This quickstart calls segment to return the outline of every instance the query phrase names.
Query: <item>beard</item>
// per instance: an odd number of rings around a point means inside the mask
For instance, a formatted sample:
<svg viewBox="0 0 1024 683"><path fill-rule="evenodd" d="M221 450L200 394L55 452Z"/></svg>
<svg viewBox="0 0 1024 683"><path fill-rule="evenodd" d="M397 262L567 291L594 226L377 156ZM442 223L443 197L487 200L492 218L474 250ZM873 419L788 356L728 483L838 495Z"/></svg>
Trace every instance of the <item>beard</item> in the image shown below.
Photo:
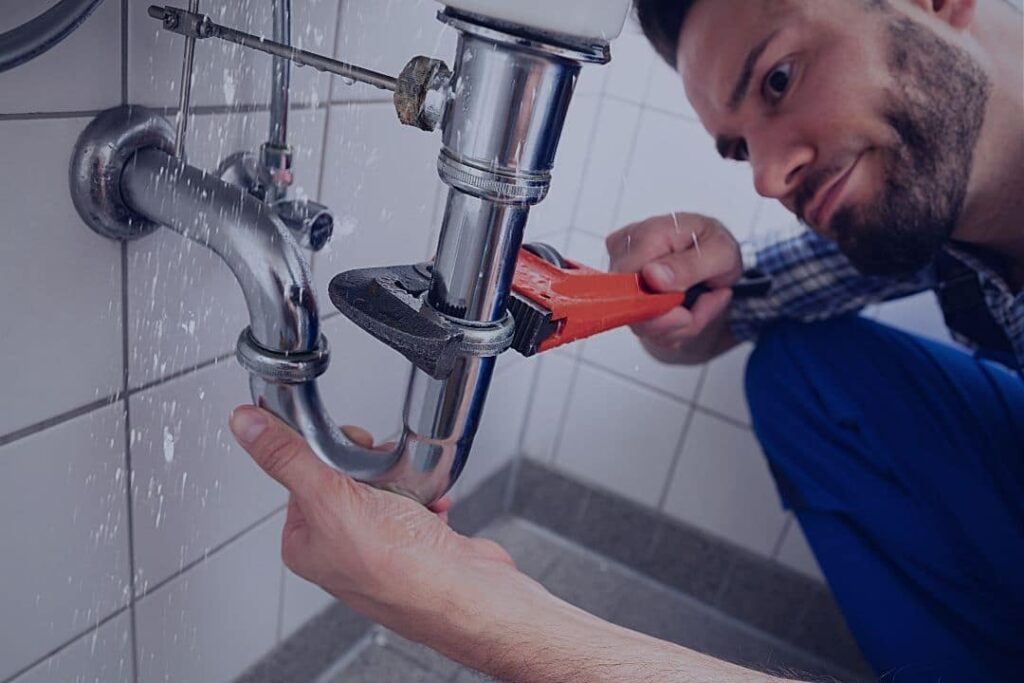
<svg viewBox="0 0 1024 683"><path fill-rule="evenodd" d="M883 187L872 205L840 208L834 215L830 226L840 249L860 272L867 275L894 276L914 274L932 263L961 221L974 154L987 107L990 82L980 65L967 53L921 25L903 17L890 22L889 66L896 87L890 94L885 117L898 140L892 148L883 150Z"/></svg>

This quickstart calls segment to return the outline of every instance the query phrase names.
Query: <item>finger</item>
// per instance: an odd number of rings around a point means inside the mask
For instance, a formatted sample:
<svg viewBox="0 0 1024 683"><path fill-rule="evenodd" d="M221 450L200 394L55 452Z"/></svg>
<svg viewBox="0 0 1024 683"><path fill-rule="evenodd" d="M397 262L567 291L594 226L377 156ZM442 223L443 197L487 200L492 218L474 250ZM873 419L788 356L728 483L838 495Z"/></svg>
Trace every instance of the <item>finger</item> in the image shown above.
<svg viewBox="0 0 1024 683"><path fill-rule="evenodd" d="M693 316L691 312L680 306L657 318L632 325L633 332L641 337L654 339L672 334L679 330L689 328L693 323Z"/></svg>
<svg viewBox="0 0 1024 683"><path fill-rule="evenodd" d="M236 408L230 419L230 428L236 438L257 464L269 475L287 488L301 502L316 493L332 477L348 480L322 463L312 451L306 442L293 430L273 415L254 406L247 405Z"/></svg>
<svg viewBox="0 0 1024 683"><path fill-rule="evenodd" d="M729 288L713 289L699 298L691 311L694 319L693 330L702 330L726 311L733 298L733 291Z"/></svg>
<svg viewBox="0 0 1024 683"><path fill-rule="evenodd" d="M374 439L371 433L361 427L353 425L345 425L340 428L344 434L357 445L368 449L373 447Z"/></svg>
<svg viewBox="0 0 1024 683"><path fill-rule="evenodd" d="M690 249L663 256L644 266L641 272L647 285L656 291L663 292L673 291L682 292L698 283L715 281L725 276L731 275L736 269L736 256L731 248L708 248L701 251Z"/></svg>
<svg viewBox="0 0 1024 683"><path fill-rule="evenodd" d="M450 496L445 496L429 505L428 508L435 513L446 513L451 509L453 502Z"/></svg>
<svg viewBox="0 0 1024 683"><path fill-rule="evenodd" d="M606 244L609 254L609 267L611 272L638 272L643 265L672 252L674 248L671 231L659 227L652 221L630 226L608 238ZM685 244L679 244L680 249L685 248Z"/></svg>

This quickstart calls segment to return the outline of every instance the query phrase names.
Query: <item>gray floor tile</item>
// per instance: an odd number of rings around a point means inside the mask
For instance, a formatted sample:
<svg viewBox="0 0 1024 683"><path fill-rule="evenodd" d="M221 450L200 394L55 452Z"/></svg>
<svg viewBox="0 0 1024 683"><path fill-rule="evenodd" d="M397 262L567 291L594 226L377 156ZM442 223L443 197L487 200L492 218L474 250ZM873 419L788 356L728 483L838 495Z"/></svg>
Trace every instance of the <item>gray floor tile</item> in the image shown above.
<svg viewBox="0 0 1024 683"><path fill-rule="evenodd" d="M419 663L409 659L398 651L387 647L383 647L373 644L365 650L330 683L446 683L446 678L422 667Z"/></svg>
<svg viewBox="0 0 1024 683"><path fill-rule="evenodd" d="M764 558L737 553L727 574L723 590L713 604L720 609L742 621L793 643L796 634L799 617L820 589L822 583L776 563L765 563Z"/></svg>
<svg viewBox="0 0 1024 683"><path fill-rule="evenodd" d="M519 470L514 492L512 510L513 514L541 524L558 533L569 536L581 515L582 507L588 494L587 487L527 459L523 459Z"/></svg>
<svg viewBox="0 0 1024 683"><path fill-rule="evenodd" d="M553 565L549 571L541 577L540 581L551 593L599 617L608 619L616 605L626 582L626 576L617 565L583 553L566 550Z"/></svg>
<svg viewBox="0 0 1024 683"><path fill-rule="evenodd" d="M630 565L650 555L655 540L653 530L646 522L656 513L633 502L608 493L593 491L586 498L581 516L573 532L572 540L610 558Z"/></svg>
<svg viewBox="0 0 1024 683"><path fill-rule="evenodd" d="M473 535L502 515L504 511L505 499L512 475L512 466L508 465L484 481L466 498L457 502L450 512L449 519L450 526L460 534Z"/></svg>
<svg viewBox="0 0 1024 683"><path fill-rule="evenodd" d="M316 616L256 664L236 679L234 683L305 683L314 681L352 648L372 626L372 622L340 604L334 604Z"/></svg>
<svg viewBox="0 0 1024 683"><path fill-rule="evenodd" d="M461 669L448 683L500 683L498 680L470 669Z"/></svg>
<svg viewBox="0 0 1024 683"><path fill-rule="evenodd" d="M705 602L715 601L721 589L731 560L723 550L721 542L711 538L698 530L668 521L661 521L655 533L655 540L652 552L638 563L630 562L629 564L656 580L676 588Z"/></svg>
<svg viewBox="0 0 1024 683"><path fill-rule="evenodd" d="M565 544L552 539L547 535L538 531L530 524L514 518L504 518L490 525L478 535L490 539L498 543L510 554L519 570L532 577L538 579L548 571L556 560L565 554Z"/></svg>

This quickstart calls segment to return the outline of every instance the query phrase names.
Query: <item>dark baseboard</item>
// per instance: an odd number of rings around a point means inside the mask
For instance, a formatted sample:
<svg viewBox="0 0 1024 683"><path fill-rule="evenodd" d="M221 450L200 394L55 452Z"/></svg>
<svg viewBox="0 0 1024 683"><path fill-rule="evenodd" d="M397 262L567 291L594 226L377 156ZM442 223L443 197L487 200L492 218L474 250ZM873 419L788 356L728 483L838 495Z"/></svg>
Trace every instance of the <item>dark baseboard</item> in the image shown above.
<svg viewBox="0 0 1024 683"><path fill-rule="evenodd" d="M819 581L699 529L671 519L660 512L580 482L523 457L516 479L510 514L527 519L657 581L673 587L752 626L855 673L871 675L827 587Z"/></svg>

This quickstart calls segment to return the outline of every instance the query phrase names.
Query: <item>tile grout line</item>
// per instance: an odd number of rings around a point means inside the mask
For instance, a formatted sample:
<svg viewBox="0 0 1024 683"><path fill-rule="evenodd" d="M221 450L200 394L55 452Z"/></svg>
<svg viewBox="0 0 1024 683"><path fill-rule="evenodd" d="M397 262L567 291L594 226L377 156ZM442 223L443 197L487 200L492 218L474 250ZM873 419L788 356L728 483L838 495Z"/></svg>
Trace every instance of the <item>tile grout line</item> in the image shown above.
<svg viewBox="0 0 1024 683"><path fill-rule="evenodd" d="M649 392L678 404L692 407L698 412L726 423L734 427L748 431L752 429L750 424L721 412L703 405L696 398L686 399L665 390L635 379L634 377L623 372L603 365L597 362L580 357L580 362L587 367L605 375L618 379L635 387ZM705 365L701 367L702 377L700 382L702 382ZM703 385L699 383L698 389Z"/></svg>
<svg viewBox="0 0 1024 683"><path fill-rule="evenodd" d="M781 551L782 546L794 521L794 515L791 513L787 513L785 521L777 539L774 544L769 556L774 562L779 562L778 556Z"/></svg>
<svg viewBox="0 0 1024 683"><path fill-rule="evenodd" d="M130 607L124 605L85 630L77 633L69 639L14 673L9 677L2 679L1 683L15 683L17 679L48 660L56 656L82 639L87 637L116 618L124 614Z"/></svg>
<svg viewBox="0 0 1024 683"><path fill-rule="evenodd" d="M16 430L0 436L0 448L1 448L55 427L77 418L114 405L124 397L119 390L112 394Z"/></svg>
<svg viewBox="0 0 1024 683"><path fill-rule="evenodd" d="M129 264L128 241L121 241L121 295L122 353L122 388L124 419L124 444L126 529L128 548L128 589L129 644L131 652L131 680L138 683L139 679L139 653L134 595L135 595L135 564L133 498L134 473L131 455L131 435L130 402L128 394L129 382L129 364L130 354L128 276ZM129 0L121 0L121 105L127 105L129 96L129 59L128 50Z"/></svg>
<svg viewBox="0 0 1024 683"><path fill-rule="evenodd" d="M334 78L329 77L327 81L328 92L327 101L324 105L325 114L321 139L321 149L316 197L318 202L327 205L324 196L324 189L326 169L328 138L334 105ZM336 5L336 11L334 23L335 29L335 35L332 47L332 55L337 53L341 32L342 4L345 0L339 0ZM321 259L320 255L313 253L309 259L309 264L314 283L316 281L315 270ZM321 324L330 318L321 314L320 318Z"/></svg>
<svg viewBox="0 0 1024 683"><path fill-rule="evenodd" d="M150 596L173 581L179 578L193 569L204 563L239 540L244 536L268 521L287 508L287 502L278 506L241 530L220 543L203 552L201 556L182 566L171 574L151 586L147 586L142 593L133 596L133 604Z"/></svg>
<svg viewBox="0 0 1024 683"><path fill-rule="evenodd" d="M698 396L707 378L709 368L704 364L694 392L694 399L691 405L676 444L675 453L657 502L657 510L663 511L683 453L688 435L693 422L694 416L697 411L696 396Z"/></svg>
<svg viewBox="0 0 1024 683"><path fill-rule="evenodd" d="M124 392L129 398L136 395L161 386L219 364L235 357L236 352L232 350L196 364L192 365L159 378L150 381L133 388L130 387Z"/></svg>
<svg viewBox="0 0 1024 683"><path fill-rule="evenodd" d="M103 110L67 110L69 111L51 112L0 113L0 122L9 121L59 119L92 118L99 114Z"/></svg>
<svg viewBox="0 0 1024 683"><path fill-rule="evenodd" d="M124 441L126 527L128 547L129 593L129 624L132 655L132 681L138 682L139 673L138 668L139 651L137 635L135 601L136 563L133 504L134 498L134 473L132 457L132 436L130 398L128 391L130 350L128 291L128 241L121 241L121 279L122 309L121 313L122 331L122 388L124 419Z"/></svg>

